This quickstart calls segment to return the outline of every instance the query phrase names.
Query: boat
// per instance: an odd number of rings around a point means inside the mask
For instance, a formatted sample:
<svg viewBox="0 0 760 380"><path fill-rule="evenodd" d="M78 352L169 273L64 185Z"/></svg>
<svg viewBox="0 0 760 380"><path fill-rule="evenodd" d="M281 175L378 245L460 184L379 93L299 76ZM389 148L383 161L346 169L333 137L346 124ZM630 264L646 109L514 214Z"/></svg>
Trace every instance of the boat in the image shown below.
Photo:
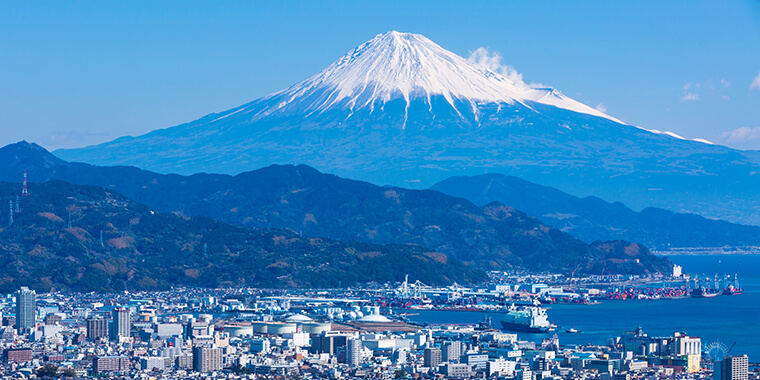
<svg viewBox="0 0 760 380"><path fill-rule="evenodd" d="M715 280L713 287L709 288L706 286L702 285L702 283L699 279L695 279L696 286L690 293L691 297L696 298L709 298L714 297L721 294L719 287L717 284L717 274ZM709 284L709 281L703 281L705 282Z"/></svg>
<svg viewBox="0 0 760 380"><path fill-rule="evenodd" d="M739 288L738 280L738 276L736 275L735 274L733 284L727 284L729 285L725 287L723 291L723 295L739 295L743 294L743 290L740 286Z"/></svg>
<svg viewBox="0 0 760 380"><path fill-rule="evenodd" d="M551 325L548 319L546 309L535 306L518 306L512 305L505 317L501 322L503 329L508 331L534 333L544 333L549 332Z"/></svg>
<svg viewBox="0 0 760 380"><path fill-rule="evenodd" d="M694 298L709 298L714 297L719 295L721 293L716 289L709 289L705 287L700 287L692 290L691 295Z"/></svg>
<svg viewBox="0 0 760 380"><path fill-rule="evenodd" d="M475 329L481 331L488 330L492 329L492 325L491 318L487 316L485 316L483 320L475 327Z"/></svg>
<svg viewBox="0 0 760 380"><path fill-rule="evenodd" d="M743 290L744 289L735 287L732 285L727 286L723 291L723 295L739 295L743 294Z"/></svg>
<svg viewBox="0 0 760 380"><path fill-rule="evenodd" d="M581 333L581 331L576 329L573 327L571 328L567 330L566 329L566 333Z"/></svg>

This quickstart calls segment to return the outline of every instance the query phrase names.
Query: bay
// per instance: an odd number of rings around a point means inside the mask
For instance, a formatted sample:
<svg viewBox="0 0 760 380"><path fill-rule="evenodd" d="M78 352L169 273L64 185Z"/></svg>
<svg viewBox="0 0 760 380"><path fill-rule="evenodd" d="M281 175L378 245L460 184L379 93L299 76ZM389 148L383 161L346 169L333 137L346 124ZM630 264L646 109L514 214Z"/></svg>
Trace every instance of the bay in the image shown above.
<svg viewBox="0 0 760 380"><path fill-rule="evenodd" d="M741 286L745 294L734 296L721 296L703 299L689 298L684 299L607 301L597 305L552 305L548 312L550 321L562 327L557 333L562 344L606 344L609 338L619 336L640 326L651 336L668 336L677 331L702 338L703 347L713 342L720 342L728 348L734 346L730 354L747 354L751 362L760 360L760 255L680 255L670 257L673 262L682 266L685 273L709 276L738 273ZM501 327L499 322L503 317L504 313L491 313L448 311L419 311L419 315L409 317L414 321L433 324L450 323L478 323L487 315L491 317L495 328ZM539 342L553 334L518 334L519 339ZM579 334L569 334L564 331L572 327L583 332Z"/></svg>

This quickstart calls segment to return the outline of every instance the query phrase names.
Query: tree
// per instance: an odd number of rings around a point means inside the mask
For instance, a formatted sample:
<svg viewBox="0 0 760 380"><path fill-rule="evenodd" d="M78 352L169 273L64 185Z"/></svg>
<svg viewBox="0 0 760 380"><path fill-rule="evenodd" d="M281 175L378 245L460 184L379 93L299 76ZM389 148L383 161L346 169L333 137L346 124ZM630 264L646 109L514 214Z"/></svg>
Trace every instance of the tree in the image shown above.
<svg viewBox="0 0 760 380"><path fill-rule="evenodd" d="M58 368L55 364L48 363L41 367L37 370L37 375L42 378L47 377L56 377L58 373Z"/></svg>
<svg viewBox="0 0 760 380"><path fill-rule="evenodd" d="M250 374L254 372L249 368L245 366L241 366L240 364L237 364L231 368L232 372L239 375L246 374Z"/></svg>
<svg viewBox="0 0 760 380"><path fill-rule="evenodd" d="M62 375L65 377L69 377L73 378L76 377L76 372L73 368L69 367L67 367L62 371Z"/></svg>

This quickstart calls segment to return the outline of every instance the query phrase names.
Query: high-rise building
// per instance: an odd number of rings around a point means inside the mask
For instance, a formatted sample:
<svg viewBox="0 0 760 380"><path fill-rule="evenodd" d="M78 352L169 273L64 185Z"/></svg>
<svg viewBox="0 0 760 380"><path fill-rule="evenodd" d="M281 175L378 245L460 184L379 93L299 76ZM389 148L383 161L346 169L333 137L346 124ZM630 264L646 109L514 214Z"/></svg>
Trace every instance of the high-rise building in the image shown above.
<svg viewBox="0 0 760 380"><path fill-rule="evenodd" d="M32 361L33 357L32 349L28 348L11 348L3 351L3 361L8 362L22 363Z"/></svg>
<svg viewBox="0 0 760 380"><path fill-rule="evenodd" d="M94 340L104 338L108 338L108 321L103 318L91 318L87 320L86 324L87 330L87 338Z"/></svg>
<svg viewBox="0 0 760 380"><path fill-rule="evenodd" d="M744 355L742 356L729 356L720 361L714 362L714 380L748 380L748 357Z"/></svg>
<svg viewBox="0 0 760 380"><path fill-rule="evenodd" d="M465 354L460 357L461 362L469 365L476 370L485 370L487 365L488 359L488 354L476 353L471 353L469 354Z"/></svg>
<svg viewBox="0 0 760 380"><path fill-rule="evenodd" d="M310 353L327 353L334 356L337 352L337 349L346 345L348 337L345 335L329 334L324 332L319 335L312 335L311 342Z"/></svg>
<svg viewBox="0 0 760 380"><path fill-rule="evenodd" d="M394 351L393 354L394 363L399 364L405 364L407 361L408 352L406 348L402 348Z"/></svg>
<svg viewBox="0 0 760 380"><path fill-rule="evenodd" d="M222 361L222 350L218 348L212 348L208 346L197 346L193 348L193 368L195 371L205 373L205 372L218 371L222 370L223 366Z"/></svg>
<svg viewBox="0 0 760 380"><path fill-rule="evenodd" d="M193 361L193 355L180 355L176 357L175 362L175 367L179 369L183 369L188 370L193 369L194 362Z"/></svg>
<svg viewBox="0 0 760 380"><path fill-rule="evenodd" d="M125 372L129 370L130 366L130 359L126 356L101 356L93 359L93 370L98 373L109 372Z"/></svg>
<svg viewBox="0 0 760 380"><path fill-rule="evenodd" d="M36 309L36 292L25 287L20 287L22 288L16 292L16 324L18 332L34 327L35 323Z"/></svg>
<svg viewBox="0 0 760 380"><path fill-rule="evenodd" d="M357 366L361 365L362 361L362 353L363 345L361 339L352 338L347 340L346 347L346 364L353 366Z"/></svg>
<svg viewBox="0 0 760 380"><path fill-rule="evenodd" d="M442 355L440 349L432 347L424 348L423 358L424 356L424 366L431 368L437 367L441 362Z"/></svg>
<svg viewBox="0 0 760 380"><path fill-rule="evenodd" d="M462 353L462 342L456 341L447 341L442 344L441 352L442 356L441 360L444 362L458 362Z"/></svg>
<svg viewBox="0 0 760 380"><path fill-rule="evenodd" d="M681 356L694 355L698 355L702 353L702 348L701 339L697 337L692 337L688 336L678 333L676 333L674 338L675 342L675 354Z"/></svg>
<svg viewBox="0 0 760 380"><path fill-rule="evenodd" d="M111 328L111 340L118 341L120 337L129 337L131 328L130 315L129 309L118 307L113 310L113 318Z"/></svg>

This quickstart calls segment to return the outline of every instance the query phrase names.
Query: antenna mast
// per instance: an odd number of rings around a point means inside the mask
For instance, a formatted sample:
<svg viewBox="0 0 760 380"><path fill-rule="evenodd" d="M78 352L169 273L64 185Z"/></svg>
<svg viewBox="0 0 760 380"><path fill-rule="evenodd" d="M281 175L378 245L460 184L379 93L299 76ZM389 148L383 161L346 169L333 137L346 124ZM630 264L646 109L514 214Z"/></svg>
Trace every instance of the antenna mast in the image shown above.
<svg viewBox="0 0 760 380"><path fill-rule="evenodd" d="M26 168L23 173L23 179L22 196L28 196L27 179L27 173Z"/></svg>
<svg viewBox="0 0 760 380"><path fill-rule="evenodd" d="M9 200L9 221L8 226L10 226L12 225L14 220L13 219L14 209L12 200Z"/></svg>

